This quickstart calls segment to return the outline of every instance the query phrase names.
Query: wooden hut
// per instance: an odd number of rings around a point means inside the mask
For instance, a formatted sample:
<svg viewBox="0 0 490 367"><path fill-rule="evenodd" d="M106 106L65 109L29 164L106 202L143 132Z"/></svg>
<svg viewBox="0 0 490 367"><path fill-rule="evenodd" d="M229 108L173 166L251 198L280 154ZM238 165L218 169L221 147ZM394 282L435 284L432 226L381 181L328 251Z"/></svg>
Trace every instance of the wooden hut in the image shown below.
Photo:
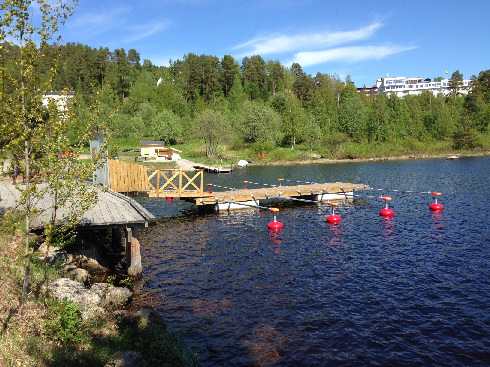
<svg viewBox="0 0 490 367"><path fill-rule="evenodd" d="M146 160L154 159L157 160L177 160L181 159L180 155L181 151L174 148L165 147L165 141L143 141L139 143L141 148L140 156Z"/></svg>

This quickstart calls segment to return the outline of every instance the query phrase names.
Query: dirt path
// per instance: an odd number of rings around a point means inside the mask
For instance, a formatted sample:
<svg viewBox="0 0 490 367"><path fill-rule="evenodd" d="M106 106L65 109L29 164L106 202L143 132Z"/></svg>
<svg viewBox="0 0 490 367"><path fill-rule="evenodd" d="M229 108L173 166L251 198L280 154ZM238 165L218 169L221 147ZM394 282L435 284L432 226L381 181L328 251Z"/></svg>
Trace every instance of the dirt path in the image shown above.
<svg viewBox="0 0 490 367"><path fill-rule="evenodd" d="M175 161L176 164L179 169L194 169L194 166L199 164L186 159L182 159Z"/></svg>

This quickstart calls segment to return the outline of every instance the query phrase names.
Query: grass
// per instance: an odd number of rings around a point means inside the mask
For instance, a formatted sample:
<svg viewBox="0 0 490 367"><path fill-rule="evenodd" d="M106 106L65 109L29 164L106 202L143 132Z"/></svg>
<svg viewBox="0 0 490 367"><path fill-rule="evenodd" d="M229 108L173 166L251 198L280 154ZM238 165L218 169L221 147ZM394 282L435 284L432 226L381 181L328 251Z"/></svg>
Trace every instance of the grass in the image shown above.
<svg viewBox="0 0 490 367"><path fill-rule="evenodd" d="M181 157L204 165L225 166L235 165L241 159L251 159L254 164L282 164L318 161L318 156L332 160L373 159L438 156L455 154L464 155L487 154L490 149L490 134L481 134L477 137L478 149L470 150L453 150L453 139L431 140L422 142L410 137L391 142L353 142L343 134L338 133L327 137L311 151L309 146L298 144L293 150L289 147L275 147L268 144L264 157L258 157L258 151L263 144L253 144L249 146L244 146L239 150L231 150L228 146L220 145L217 156L211 158L207 157L204 143L200 140L192 140L184 144L177 144L172 146L182 151ZM116 140L120 150L120 159L133 162L137 153L122 153L122 149L139 147L139 140ZM174 162L146 162L145 165L152 165L152 168L170 168Z"/></svg>
<svg viewBox="0 0 490 367"><path fill-rule="evenodd" d="M118 318L111 312L102 317L82 321L79 307L75 304L57 301L49 297L45 287L48 281L63 276L58 266L43 266L42 262L33 257L31 261L30 294L25 302L21 303L21 296L25 259L23 255L24 242L22 232L22 222L19 217L15 218L3 219L0 225L0 317L0 366L97 366L105 366L116 352L131 350L139 351L150 365L167 366L197 366L197 357L174 334L157 325L148 325L144 327L121 327Z"/></svg>

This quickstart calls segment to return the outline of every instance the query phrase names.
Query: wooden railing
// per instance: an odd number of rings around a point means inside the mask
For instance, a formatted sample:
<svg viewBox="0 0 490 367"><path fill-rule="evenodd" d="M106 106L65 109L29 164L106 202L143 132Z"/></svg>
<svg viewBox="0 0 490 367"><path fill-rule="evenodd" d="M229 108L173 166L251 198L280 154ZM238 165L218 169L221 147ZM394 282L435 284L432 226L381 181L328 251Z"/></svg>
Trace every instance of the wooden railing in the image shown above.
<svg viewBox="0 0 490 367"><path fill-rule="evenodd" d="M149 190L148 175L147 167L146 166L134 164L116 160L109 160L109 166L110 188L117 192L128 192L147 191Z"/></svg>
<svg viewBox="0 0 490 367"><path fill-rule="evenodd" d="M203 170L190 170L188 171L176 169L159 169L149 174L146 166L115 160L110 160L109 163L110 188L117 192L123 193L143 191L148 192L149 196L156 197L189 197L191 198L205 196L203 188Z"/></svg>
<svg viewBox="0 0 490 367"><path fill-rule="evenodd" d="M161 169L155 171L148 176L148 183L150 191L150 196L163 197L199 197L204 195L203 186L203 170L194 171L196 170L187 171L174 169Z"/></svg>

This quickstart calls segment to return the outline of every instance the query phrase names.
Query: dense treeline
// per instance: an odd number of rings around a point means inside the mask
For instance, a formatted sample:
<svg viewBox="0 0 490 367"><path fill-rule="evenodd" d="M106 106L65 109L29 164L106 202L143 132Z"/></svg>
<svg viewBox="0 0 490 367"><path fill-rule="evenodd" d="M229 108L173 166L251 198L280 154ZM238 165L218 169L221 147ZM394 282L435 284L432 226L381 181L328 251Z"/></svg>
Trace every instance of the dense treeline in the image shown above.
<svg viewBox="0 0 490 367"><path fill-rule="evenodd" d="M334 155L338 145L347 142L404 144L410 147L419 147L434 141L451 140L454 149L487 148L490 116L490 69L472 77L473 89L467 96L459 95L455 87L450 96L435 96L429 92L401 99L393 95L380 94L374 97L360 95L348 76L345 82L336 75L318 73L314 76L305 73L298 63L286 68L277 61L265 60L260 56L245 57L240 64L232 56L226 55L221 59L215 56L188 54L181 60L170 61L169 67L157 67L148 60L141 62L139 53L135 50L99 48L95 49L79 44L70 43L60 46L46 46L37 62L40 75L47 75L52 67L57 51L60 56L55 66L60 70L52 85L53 91L68 88L75 91L78 117L83 118L97 88L101 90L102 106L107 116L111 115L110 125L119 138L147 138L175 143L185 142L198 137L206 141L206 151L209 156L221 155L224 147L238 150L250 146L257 151L267 151L277 146L295 147L297 143L325 154ZM1 54L2 62L8 64L10 55L16 54L16 46L5 44ZM456 70L451 77L451 84L457 87L463 76Z"/></svg>

